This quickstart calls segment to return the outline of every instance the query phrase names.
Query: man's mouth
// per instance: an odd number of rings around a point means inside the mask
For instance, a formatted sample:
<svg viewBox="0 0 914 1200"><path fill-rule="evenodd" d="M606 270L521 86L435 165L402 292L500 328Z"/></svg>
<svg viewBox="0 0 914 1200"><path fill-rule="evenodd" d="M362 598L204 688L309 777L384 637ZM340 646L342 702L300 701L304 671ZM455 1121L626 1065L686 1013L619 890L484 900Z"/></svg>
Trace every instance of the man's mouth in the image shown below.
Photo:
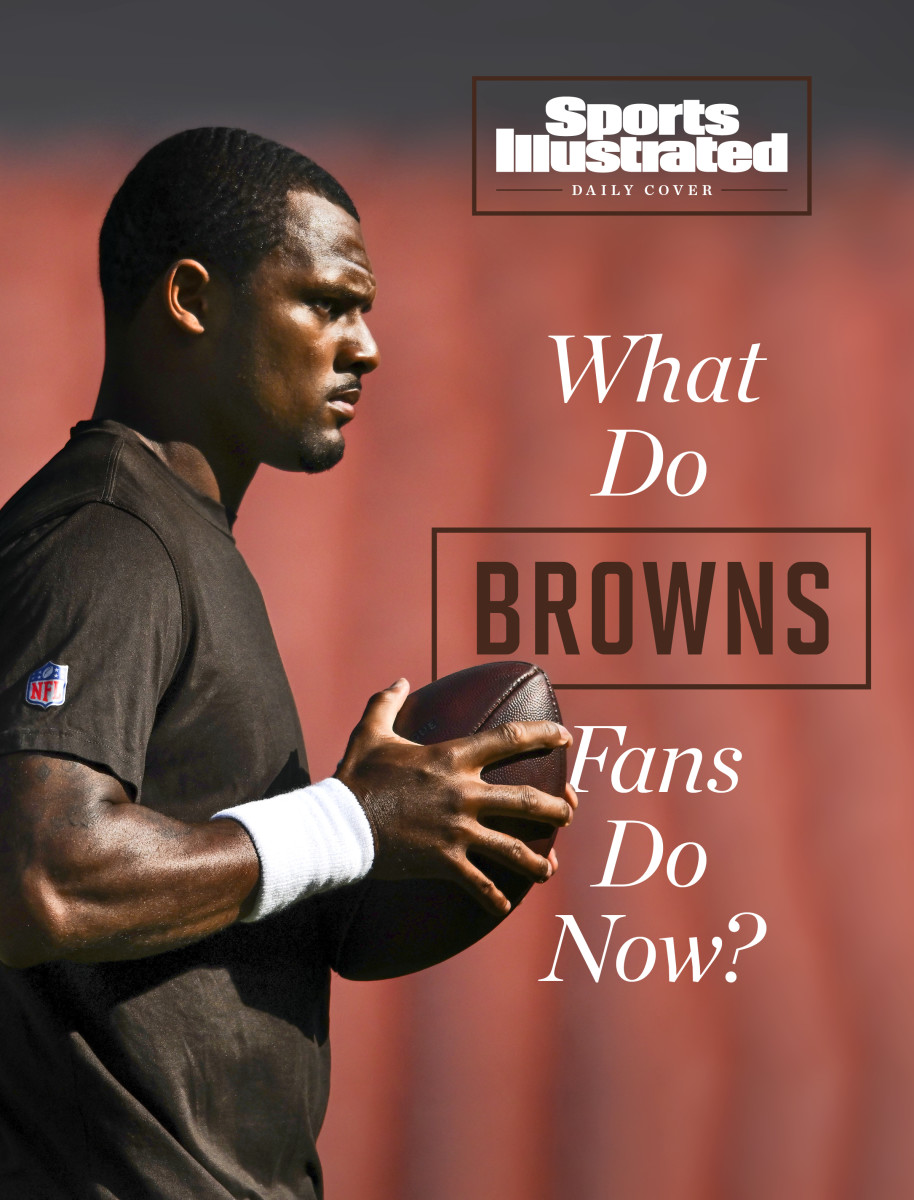
<svg viewBox="0 0 914 1200"><path fill-rule="evenodd" d="M354 407L358 400L361 392L361 383L357 381L349 385L336 389L330 393L329 406L350 421L354 415Z"/></svg>

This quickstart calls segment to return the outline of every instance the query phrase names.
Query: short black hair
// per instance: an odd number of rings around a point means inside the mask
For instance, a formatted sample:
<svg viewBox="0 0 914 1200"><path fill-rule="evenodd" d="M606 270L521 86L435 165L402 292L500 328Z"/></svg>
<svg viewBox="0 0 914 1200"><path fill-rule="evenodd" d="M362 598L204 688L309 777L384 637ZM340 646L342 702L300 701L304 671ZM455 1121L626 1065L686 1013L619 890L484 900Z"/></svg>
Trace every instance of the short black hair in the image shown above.
<svg viewBox="0 0 914 1200"><path fill-rule="evenodd" d="M285 227L288 195L293 190L310 191L332 201L358 220L358 212L341 184L315 162L289 147L244 130L224 127L206 127L180 132L157 144L145 154L127 176L112 201L102 225L99 243L99 271L106 317L128 320L136 313L156 279L172 262L187 256L221 269L234 281L242 280L270 250L281 242Z"/></svg>

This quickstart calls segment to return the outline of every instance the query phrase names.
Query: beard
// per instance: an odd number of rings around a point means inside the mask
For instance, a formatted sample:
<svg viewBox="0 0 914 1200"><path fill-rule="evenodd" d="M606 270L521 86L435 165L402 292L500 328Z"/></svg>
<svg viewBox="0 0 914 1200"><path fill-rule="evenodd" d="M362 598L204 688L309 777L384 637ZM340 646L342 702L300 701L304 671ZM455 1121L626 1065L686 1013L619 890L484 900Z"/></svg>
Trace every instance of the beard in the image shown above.
<svg viewBox="0 0 914 1200"><path fill-rule="evenodd" d="M324 430L319 433L309 431L302 439L299 448L299 469L306 473L313 474L320 473L332 468L342 459L345 449L345 444L341 433L338 430L335 437L329 437Z"/></svg>

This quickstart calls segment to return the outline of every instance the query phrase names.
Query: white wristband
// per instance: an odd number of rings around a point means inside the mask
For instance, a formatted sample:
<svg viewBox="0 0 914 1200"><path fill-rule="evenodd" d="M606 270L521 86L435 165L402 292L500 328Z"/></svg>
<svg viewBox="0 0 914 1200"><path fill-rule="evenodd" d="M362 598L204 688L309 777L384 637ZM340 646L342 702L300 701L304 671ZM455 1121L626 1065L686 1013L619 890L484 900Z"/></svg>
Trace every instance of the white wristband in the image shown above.
<svg viewBox="0 0 914 1200"><path fill-rule="evenodd" d="M338 779L332 777L292 792L250 802L217 812L212 819L230 818L243 825L252 839L260 861L261 877L254 907L243 920L251 922L278 911L307 896L364 878L371 866L374 855L374 843L370 825L359 802L349 788Z"/></svg>

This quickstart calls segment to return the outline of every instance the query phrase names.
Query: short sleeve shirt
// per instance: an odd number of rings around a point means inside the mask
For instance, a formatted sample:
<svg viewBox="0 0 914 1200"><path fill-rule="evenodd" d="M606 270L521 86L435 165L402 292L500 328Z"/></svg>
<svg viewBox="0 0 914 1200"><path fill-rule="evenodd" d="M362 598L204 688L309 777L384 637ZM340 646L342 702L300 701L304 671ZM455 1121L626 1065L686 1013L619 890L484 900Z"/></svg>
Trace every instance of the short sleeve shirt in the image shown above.
<svg viewBox="0 0 914 1200"><path fill-rule="evenodd" d="M307 763L296 711L259 590L235 546L226 510L184 485L130 429L107 421L77 425L69 444L0 511L0 753L35 751L76 757L116 775L136 802L184 820L204 820L221 808L307 784ZM90 964L52 963L21 971L0 968L0 1193L24 1200L227 1200L305 1200L322 1195L315 1141L327 1102L329 970L318 905L306 902L259 923L235 925L193 946L133 962Z"/></svg>

